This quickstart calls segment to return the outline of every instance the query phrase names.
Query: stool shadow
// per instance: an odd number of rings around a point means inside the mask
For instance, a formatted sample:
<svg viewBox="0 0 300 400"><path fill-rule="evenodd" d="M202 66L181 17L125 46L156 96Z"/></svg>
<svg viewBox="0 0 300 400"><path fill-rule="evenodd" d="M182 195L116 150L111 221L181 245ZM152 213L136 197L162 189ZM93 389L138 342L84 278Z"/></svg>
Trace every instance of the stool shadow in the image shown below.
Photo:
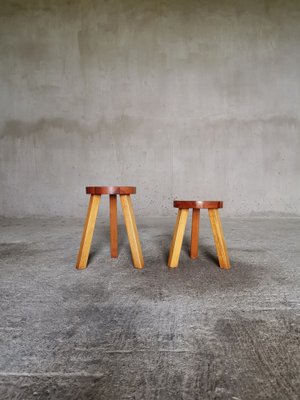
<svg viewBox="0 0 300 400"><path fill-rule="evenodd" d="M173 235L164 235L164 243L166 243L163 253L164 259L166 263L168 262L169 254L172 241ZM181 252L182 253L186 253L189 257L190 253L190 246L189 239L184 237Z"/></svg>
<svg viewBox="0 0 300 400"><path fill-rule="evenodd" d="M92 248L89 255L88 263L93 262L97 255L101 254L104 248L110 246L109 230L107 227L103 233L98 235L98 239L93 243ZM206 246L202 244L199 248L199 254L198 258L202 256L216 265L219 265L218 259L213 246ZM119 254L124 247L130 252L129 244L126 235L125 227L121 226L119 228L118 242ZM164 260L166 265L168 263L169 253L172 240L172 233L167 235L163 235L163 247L162 251ZM190 238L184 238L181 251L190 258Z"/></svg>
<svg viewBox="0 0 300 400"><path fill-rule="evenodd" d="M212 262L216 265L219 266L219 262L217 256L214 251L216 249L212 246L206 246L202 244L199 248L199 252L198 259L201 255L202 256ZM183 241L181 252L188 256L190 259L190 240L186 237ZM169 248L164 251L164 254L166 262L168 261L169 252ZM171 244L172 237L170 237L170 242Z"/></svg>
<svg viewBox="0 0 300 400"><path fill-rule="evenodd" d="M100 228L96 227L90 252L88 260L88 264L92 262L98 255L103 254L103 250L106 249L110 252L110 230L109 226L99 224ZM118 248L120 253L123 247L129 246L128 240L126 241L126 234L125 227L121 225L122 226L118 226Z"/></svg>
<svg viewBox="0 0 300 400"><path fill-rule="evenodd" d="M182 246L182 250L181 251L185 253L189 256L190 256L190 240L188 238L184 238Z"/></svg>
<svg viewBox="0 0 300 400"><path fill-rule="evenodd" d="M91 250L88 258L88 264L86 265L89 265L93 260L97 254L98 252L98 250Z"/></svg>
<svg viewBox="0 0 300 400"><path fill-rule="evenodd" d="M214 264L219 265L219 262L216 254L211 250L212 248L211 246L207 247L208 246L201 246L201 250L200 250L204 257L205 257L209 260L213 262Z"/></svg>
<svg viewBox="0 0 300 400"><path fill-rule="evenodd" d="M163 257L164 259L166 264L168 263L169 253L172 240L172 236L173 237L170 233L170 235L164 235L163 244L164 242Z"/></svg>

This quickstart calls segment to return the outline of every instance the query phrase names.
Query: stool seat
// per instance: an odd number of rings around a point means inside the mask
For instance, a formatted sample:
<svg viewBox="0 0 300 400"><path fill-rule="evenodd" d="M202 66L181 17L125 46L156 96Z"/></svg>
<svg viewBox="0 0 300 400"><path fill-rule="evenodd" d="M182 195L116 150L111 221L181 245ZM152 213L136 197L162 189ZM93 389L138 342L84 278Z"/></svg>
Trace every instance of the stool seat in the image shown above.
<svg viewBox="0 0 300 400"><path fill-rule="evenodd" d="M135 194L136 192L136 187L130 186L89 186L87 187L86 188L86 194L97 195L107 194L112 195L126 195Z"/></svg>
<svg viewBox="0 0 300 400"><path fill-rule="evenodd" d="M175 208L186 209L192 208L195 209L214 209L223 208L223 201L205 201L185 200L175 200L173 204Z"/></svg>

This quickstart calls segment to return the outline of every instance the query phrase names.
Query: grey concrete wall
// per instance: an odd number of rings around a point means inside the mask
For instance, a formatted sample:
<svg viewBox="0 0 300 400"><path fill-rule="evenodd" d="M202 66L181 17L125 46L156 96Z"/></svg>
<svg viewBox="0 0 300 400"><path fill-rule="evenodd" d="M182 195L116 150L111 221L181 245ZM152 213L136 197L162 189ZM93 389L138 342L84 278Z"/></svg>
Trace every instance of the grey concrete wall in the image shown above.
<svg viewBox="0 0 300 400"><path fill-rule="evenodd" d="M46 215L84 215L87 201L84 190L86 184L135 185L139 188L134 203L138 215L163 215L172 213L172 198L224 199L226 207L224 213L231 215L262 213L300 214L300 1L229 1L225 0L133 1L2 0L0 4L0 214L7 216Z"/></svg>

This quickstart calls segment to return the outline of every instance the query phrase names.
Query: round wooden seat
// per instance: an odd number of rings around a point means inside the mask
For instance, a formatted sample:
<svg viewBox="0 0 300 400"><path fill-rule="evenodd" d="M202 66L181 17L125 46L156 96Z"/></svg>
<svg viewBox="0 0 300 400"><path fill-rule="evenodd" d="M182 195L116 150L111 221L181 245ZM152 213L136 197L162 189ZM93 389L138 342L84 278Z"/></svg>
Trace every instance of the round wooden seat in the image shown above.
<svg viewBox="0 0 300 400"><path fill-rule="evenodd" d="M102 195L106 194L111 195L126 195L135 194L136 192L136 187L130 186L90 186L86 187L86 194L97 195Z"/></svg>
<svg viewBox="0 0 300 400"><path fill-rule="evenodd" d="M188 208L197 209L214 209L223 208L223 201L201 201L181 200L175 200L173 204L175 208L184 209L190 209Z"/></svg>

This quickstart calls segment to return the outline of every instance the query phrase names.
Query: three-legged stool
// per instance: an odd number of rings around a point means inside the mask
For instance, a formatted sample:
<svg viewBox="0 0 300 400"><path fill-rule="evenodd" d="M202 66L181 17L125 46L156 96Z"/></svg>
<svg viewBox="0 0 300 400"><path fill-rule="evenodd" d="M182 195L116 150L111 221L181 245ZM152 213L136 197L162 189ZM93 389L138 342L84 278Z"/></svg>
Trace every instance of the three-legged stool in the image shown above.
<svg viewBox="0 0 300 400"><path fill-rule="evenodd" d="M124 186L94 186L90 187L86 187L86 193L91 195L87 213L77 260L76 267L78 269L82 269L86 268L92 241L101 195L110 195L110 230L111 252L111 258L118 258L118 237L117 214L117 196L119 194L123 211L126 228L131 250L133 262L134 266L140 269L144 267L144 263L141 246L134 215L130 195L136 193L136 187Z"/></svg>
<svg viewBox="0 0 300 400"><path fill-rule="evenodd" d="M225 241L218 209L223 207L223 201L179 201L174 201L174 207L178 209L178 213L168 260L168 266L173 268L178 266L179 259L189 210L191 208L193 209L192 222L190 256L192 258L197 258L198 254L199 227L200 219L200 209L208 209L208 212L216 248L220 267L226 269L230 269L230 264Z"/></svg>

